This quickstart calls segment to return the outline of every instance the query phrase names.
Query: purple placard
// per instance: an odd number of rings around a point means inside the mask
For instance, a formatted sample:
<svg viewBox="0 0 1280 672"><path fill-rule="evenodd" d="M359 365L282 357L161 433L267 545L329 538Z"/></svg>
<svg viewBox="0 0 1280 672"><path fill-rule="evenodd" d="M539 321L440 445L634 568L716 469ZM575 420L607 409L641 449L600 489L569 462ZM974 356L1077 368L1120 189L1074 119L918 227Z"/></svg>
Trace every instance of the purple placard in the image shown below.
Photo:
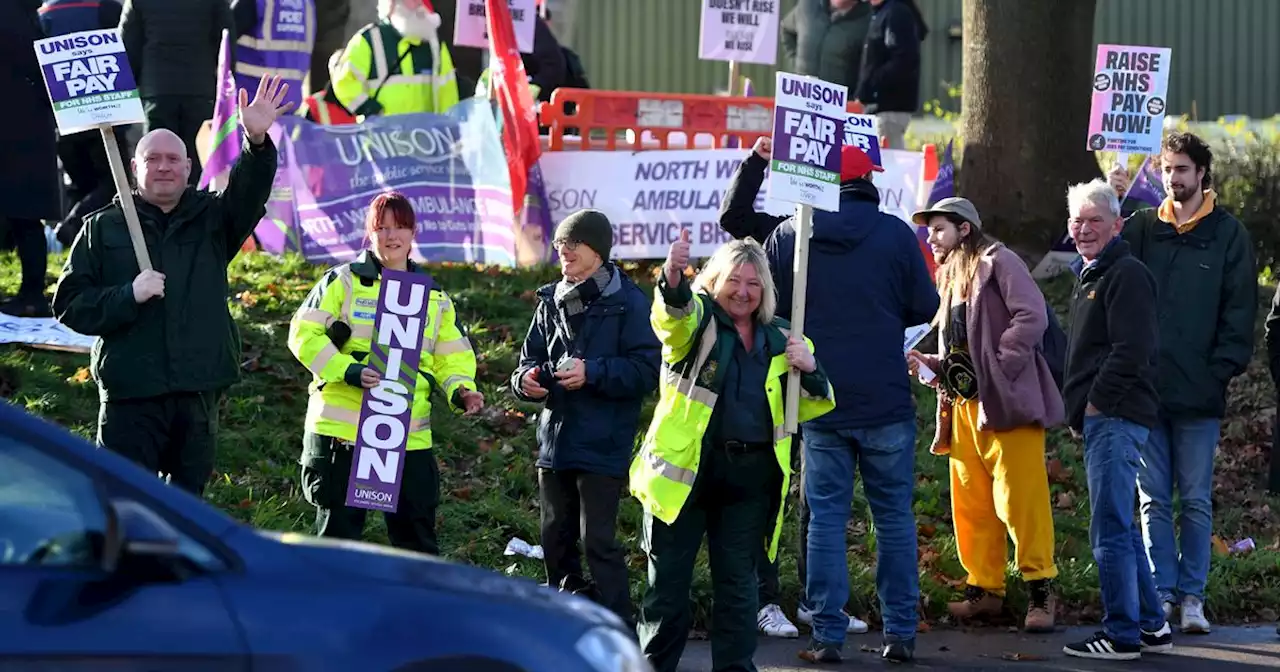
<svg viewBox="0 0 1280 672"><path fill-rule="evenodd" d="M378 385L365 391L362 399L346 502L347 506L395 513L400 503L399 494L420 362L424 331L427 325L431 276L425 273L393 270L384 267L377 301L374 336L370 346L369 364L383 377Z"/></svg>
<svg viewBox="0 0 1280 672"><path fill-rule="evenodd" d="M847 88L814 78L778 72L775 98L771 169L769 176L769 194L772 199L806 205L829 211L838 210L841 166L841 150L844 138L843 130L848 116L846 108Z"/></svg>
<svg viewBox="0 0 1280 672"><path fill-rule="evenodd" d="M137 89L134 78L123 53L90 55L80 58L73 58L43 65L44 77L55 109L84 104L89 101L97 102L118 93L129 93Z"/></svg>

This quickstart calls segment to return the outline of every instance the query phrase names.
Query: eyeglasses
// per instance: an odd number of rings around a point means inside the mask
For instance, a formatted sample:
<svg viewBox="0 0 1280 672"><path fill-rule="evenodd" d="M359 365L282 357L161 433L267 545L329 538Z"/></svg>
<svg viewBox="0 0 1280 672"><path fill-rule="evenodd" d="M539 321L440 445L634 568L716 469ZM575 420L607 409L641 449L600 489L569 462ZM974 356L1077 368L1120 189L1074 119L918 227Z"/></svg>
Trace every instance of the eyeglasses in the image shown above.
<svg viewBox="0 0 1280 672"><path fill-rule="evenodd" d="M553 247L558 250L562 250L575 251L580 244L580 242L571 240L564 238L557 238L552 241Z"/></svg>

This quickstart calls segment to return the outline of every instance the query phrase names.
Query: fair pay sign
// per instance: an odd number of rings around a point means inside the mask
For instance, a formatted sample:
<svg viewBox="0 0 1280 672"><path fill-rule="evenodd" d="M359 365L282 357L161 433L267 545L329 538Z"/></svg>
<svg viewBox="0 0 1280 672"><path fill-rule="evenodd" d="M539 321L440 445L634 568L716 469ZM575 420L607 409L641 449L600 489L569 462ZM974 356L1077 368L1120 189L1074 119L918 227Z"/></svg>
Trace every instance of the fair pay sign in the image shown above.
<svg viewBox="0 0 1280 672"><path fill-rule="evenodd" d="M122 206L140 270L150 270L152 266L142 236L123 161L114 138L112 126L143 123L145 119L137 88L118 29L79 32L35 41L34 46L60 134L67 135L96 128L102 136L117 191L121 196Z"/></svg>

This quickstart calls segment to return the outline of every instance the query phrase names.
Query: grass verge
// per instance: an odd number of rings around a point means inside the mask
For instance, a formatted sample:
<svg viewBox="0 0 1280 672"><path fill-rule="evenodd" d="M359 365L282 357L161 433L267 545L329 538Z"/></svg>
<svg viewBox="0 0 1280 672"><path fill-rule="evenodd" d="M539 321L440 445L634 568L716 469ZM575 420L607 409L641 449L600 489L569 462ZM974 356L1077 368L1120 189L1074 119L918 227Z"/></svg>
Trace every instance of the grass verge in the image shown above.
<svg viewBox="0 0 1280 672"><path fill-rule="evenodd" d="M431 271L453 297L479 355L479 383L490 407L481 417L465 418L437 409L433 423L443 479L438 529L445 555L453 559L543 581L541 562L502 553L512 536L537 544L539 535L533 421L538 407L516 401L503 387L516 361L533 307L533 288L556 277L554 269L516 270L446 264ZM295 256L282 258L243 254L231 265L232 296L228 298L244 338L243 377L225 396L216 480L207 491L207 498L242 521L265 529L311 532L313 511L300 495L297 464L309 376L284 345L291 313L324 270ZM1214 501L1215 546L1207 597L1208 616L1217 623L1274 620L1280 600L1280 533L1273 510L1280 509L1280 499L1264 491L1276 397L1261 354L1233 384L1217 464ZM1089 510L1080 445L1060 430L1049 434L1048 460L1055 519L1063 622L1091 622L1100 618L1096 572L1088 539ZM920 545L921 610L929 623L945 622L945 605L964 584L950 517L948 462L926 451L933 431L933 394L919 387L916 512ZM96 423L97 393L87 371L88 356L0 345L0 394L91 439ZM852 612L878 623L875 589L875 531L859 484L848 536ZM632 572L632 594L638 600L643 588L645 561L638 542L640 508L628 497L621 508L620 533ZM797 516L792 508L782 543L782 577L785 608L791 612L803 590L796 579ZM710 577L704 551L696 569L693 597L697 627L706 623L711 607ZM0 292L13 293L21 276L13 254L0 255ZM1061 278L1043 284L1044 291L1064 319L1071 279ZM1008 624L1013 624L1026 603L1011 564ZM653 264L626 266L631 276L650 290ZM1250 536L1258 549L1248 554L1228 554L1226 546ZM380 517L371 516L366 539L387 543ZM56 273L62 259L50 257L50 273ZM1265 290L1258 329L1272 290ZM646 403L645 423L654 405Z"/></svg>

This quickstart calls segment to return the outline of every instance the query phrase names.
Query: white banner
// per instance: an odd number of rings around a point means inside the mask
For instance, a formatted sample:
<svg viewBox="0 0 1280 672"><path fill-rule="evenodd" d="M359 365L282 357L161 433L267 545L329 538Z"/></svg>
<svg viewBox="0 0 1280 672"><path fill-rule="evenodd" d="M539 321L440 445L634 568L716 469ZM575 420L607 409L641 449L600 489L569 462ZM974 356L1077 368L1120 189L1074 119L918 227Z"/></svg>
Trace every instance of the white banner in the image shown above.
<svg viewBox="0 0 1280 672"><path fill-rule="evenodd" d="M30 318L16 317L0 314L0 343L18 343L54 349L88 353L95 341L95 337L81 335L65 327L52 318Z"/></svg>
<svg viewBox="0 0 1280 672"><path fill-rule="evenodd" d="M578 209L591 208L603 211L614 225L614 259L664 259L671 243L678 239L681 228L692 230L692 257L706 258L731 237L720 228L718 220L720 206L732 175L750 149L695 149L655 151L572 151L544 153L540 158L553 222L557 223ZM888 149L881 151L885 172L873 174L881 197L881 210L897 216L908 224L916 203L923 161L922 153ZM757 197L755 209L781 215L794 213L794 205L767 198L767 177Z"/></svg>

